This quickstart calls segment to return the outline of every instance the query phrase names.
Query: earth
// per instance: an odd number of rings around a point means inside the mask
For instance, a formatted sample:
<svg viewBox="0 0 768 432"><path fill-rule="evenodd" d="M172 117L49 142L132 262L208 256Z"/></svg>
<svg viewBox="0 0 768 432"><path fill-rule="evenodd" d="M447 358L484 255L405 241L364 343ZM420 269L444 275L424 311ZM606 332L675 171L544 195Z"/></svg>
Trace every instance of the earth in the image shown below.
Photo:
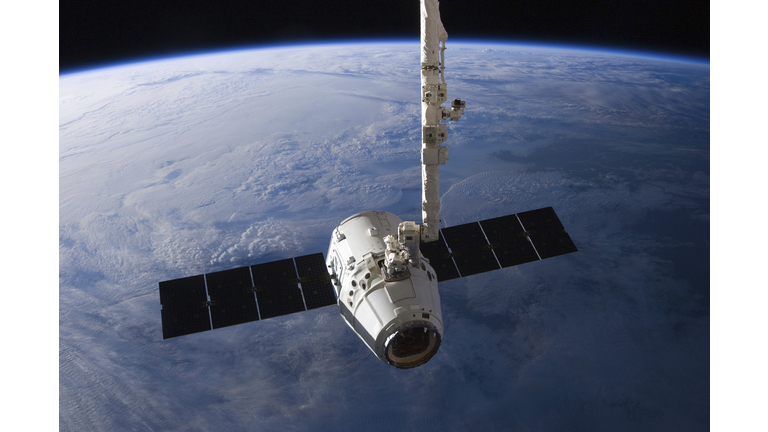
<svg viewBox="0 0 768 432"><path fill-rule="evenodd" d="M60 76L59 169L59 425L65 431L209 430L312 431L500 431L694 431L709 429L710 241L709 64L603 51L448 40L445 58L449 97L467 101L463 119L448 126L449 163L441 167L442 218L446 227L552 205L578 248L577 253L440 283L445 334L440 350L425 366L401 371L379 361L330 307L166 340L162 339L158 281L326 251L332 229L347 216L366 210L383 210L420 223L420 101L419 44L414 41L291 46L220 52L105 67Z"/></svg>

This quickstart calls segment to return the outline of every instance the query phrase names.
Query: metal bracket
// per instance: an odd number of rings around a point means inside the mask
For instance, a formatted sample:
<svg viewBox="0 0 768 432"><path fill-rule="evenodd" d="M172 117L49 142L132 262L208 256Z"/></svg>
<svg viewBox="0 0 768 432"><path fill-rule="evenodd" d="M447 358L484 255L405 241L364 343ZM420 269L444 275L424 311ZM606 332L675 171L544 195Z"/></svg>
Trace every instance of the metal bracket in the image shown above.
<svg viewBox="0 0 768 432"><path fill-rule="evenodd" d="M434 126L423 126L422 137L423 143L428 144L439 145L447 140L447 126L444 124L439 124Z"/></svg>

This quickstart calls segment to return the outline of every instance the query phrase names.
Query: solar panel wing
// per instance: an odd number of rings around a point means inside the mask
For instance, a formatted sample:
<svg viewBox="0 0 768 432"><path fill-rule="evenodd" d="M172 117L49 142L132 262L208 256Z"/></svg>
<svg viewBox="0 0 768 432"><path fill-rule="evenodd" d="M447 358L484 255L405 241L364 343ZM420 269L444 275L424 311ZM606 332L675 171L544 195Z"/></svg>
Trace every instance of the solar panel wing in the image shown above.
<svg viewBox="0 0 768 432"><path fill-rule="evenodd" d="M160 301L162 306L161 315L164 340L170 338L212 329L207 304L207 296L205 286L205 280L203 275L198 275L172 280L159 282Z"/></svg>
<svg viewBox="0 0 768 432"><path fill-rule="evenodd" d="M568 234L565 231L563 226L552 207L549 207L521 213L517 215L542 260L543 259L574 252L578 250Z"/></svg>
<svg viewBox="0 0 768 432"><path fill-rule="evenodd" d="M512 214L506 216L479 221L485 234L490 242L494 252L502 268L504 268L529 262L539 260L536 250L528 239L525 232L516 215Z"/></svg>
<svg viewBox="0 0 768 432"><path fill-rule="evenodd" d="M322 252L295 258L301 279L297 278L297 269L292 258L217 272L160 282L159 288L164 339L288 314L329 305L336 304L336 295L325 267L325 262ZM305 298L299 286L299 280L305 293Z"/></svg>
<svg viewBox="0 0 768 432"><path fill-rule="evenodd" d="M453 260L440 231L437 240L420 244L420 250L423 256L428 259L436 274L438 282L453 279L460 277Z"/></svg>
<svg viewBox="0 0 768 432"><path fill-rule="evenodd" d="M278 316L285 315L306 310L298 283L293 259L287 259L251 266L261 319L265 319Z"/></svg>
<svg viewBox="0 0 768 432"><path fill-rule="evenodd" d="M307 255L294 258L301 285L301 289L303 294L307 310L313 309L325 306L334 305L337 303L335 292L330 280L330 277L326 269L325 260L322 253Z"/></svg>
<svg viewBox="0 0 768 432"><path fill-rule="evenodd" d="M471 223L445 228L440 230L445 239L446 243L451 249L455 263L462 277L499 269L501 269L490 247L480 226L476 221Z"/></svg>
<svg viewBox="0 0 768 432"><path fill-rule="evenodd" d="M258 320L259 316L253 292L253 286L249 267L242 267L234 269L211 273L205 275L209 294L211 301L211 321L214 329Z"/></svg>

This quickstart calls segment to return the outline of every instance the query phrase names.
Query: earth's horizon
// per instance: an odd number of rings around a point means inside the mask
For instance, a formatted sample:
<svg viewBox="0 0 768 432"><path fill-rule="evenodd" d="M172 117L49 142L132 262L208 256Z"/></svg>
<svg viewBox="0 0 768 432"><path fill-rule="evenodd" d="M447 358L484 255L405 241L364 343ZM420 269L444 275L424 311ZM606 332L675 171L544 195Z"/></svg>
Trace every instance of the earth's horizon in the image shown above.
<svg viewBox="0 0 768 432"><path fill-rule="evenodd" d="M342 39L334 40L324 40L309 42L296 42L272 43L226 47L219 49L210 49L140 56L102 62L93 62L88 65L73 67L59 72L59 77L101 70L154 62L172 61L185 58L212 55L232 54L244 51L289 49L294 48L317 48L339 46L398 44L420 44L418 39L396 38L391 39L381 38L370 38L361 40L351 41ZM691 55L670 53L672 52L613 47L604 47L597 45L554 43L542 43L496 39L451 38L447 41L449 45L457 44L466 45L476 44L485 46L494 45L505 47L514 47L532 50L536 49L582 51L610 55L634 57L648 59L686 63L693 65L710 67L710 59Z"/></svg>

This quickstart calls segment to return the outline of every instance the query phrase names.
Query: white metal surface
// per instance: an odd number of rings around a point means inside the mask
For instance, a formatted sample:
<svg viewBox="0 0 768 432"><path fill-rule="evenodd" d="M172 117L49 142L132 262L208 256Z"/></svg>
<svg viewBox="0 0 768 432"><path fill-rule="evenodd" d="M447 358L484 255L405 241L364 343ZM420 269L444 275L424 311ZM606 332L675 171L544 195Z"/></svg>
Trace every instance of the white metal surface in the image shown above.
<svg viewBox="0 0 768 432"><path fill-rule="evenodd" d="M326 260L338 298L341 312L348 324L369 347L377 357L386 363L405 368L417 366L427 361L437 351L443 332L442 317L435 273L426 260L421 260L417 266L406 258L403 271L390 275L386 266L387 243L385 237L395 235L402 220L391 213L372 211L366 211L345 219L333 232ZM424 350L401 358L396 358L398 341L409 331L413 333L423 331L434 335L424 339ZM395 241L391 247L407 254L407 250L403 248Z"/></svg>

